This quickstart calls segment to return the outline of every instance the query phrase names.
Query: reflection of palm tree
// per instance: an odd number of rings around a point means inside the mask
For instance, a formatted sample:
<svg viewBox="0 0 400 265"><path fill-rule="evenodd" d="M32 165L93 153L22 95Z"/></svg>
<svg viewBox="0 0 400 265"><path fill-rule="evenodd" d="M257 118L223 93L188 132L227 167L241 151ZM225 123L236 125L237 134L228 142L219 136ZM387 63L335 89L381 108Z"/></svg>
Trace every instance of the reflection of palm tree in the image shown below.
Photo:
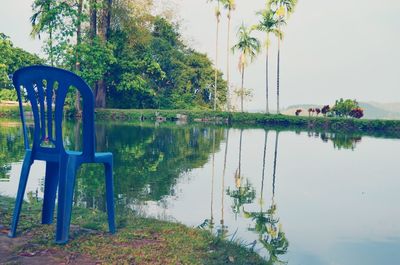
<svg viewBox="0 0 400 265"><path fill-rule="evenodd" d="M273 198L275 194L275 189L276 173L277 157L278 144L279 136L279 131L276 132L275 147L274 156L273 173Z"/></svg>
<svg viewBox="0 0 400 265"><path fill-rule="evenodd" d="M255 198L255 190L247 179L245 185L243 182L244 178L241 172L241 157L242 145L242 141L243 129L240 133L239 154L239 164L234 176L235 180L235 188L237 189L231 190L229 186L227 190L227 195L234 199L234 202L232 206L232 209L235 214L235 218L237 218L237 215L240 211L240 209L244 204L248 204L253 202Z"/></svg>
<svg viewBox="0 0 400 265"><path fill-rule="evenodd" d="M269 259L266 264L285 263L280 261L278 256L285 254L287 251L289 243L283 230L278 217L276 217L277 206L274 201L275 189L275 185L276 163L278 143L279 132L277 132L276 136L274 158L273 181L273 193L271 205L267 211L263 211L262 206L263 200L262 202L263 195L264 177L266 156L267 136L267 131L265 135L262 177L260 207L260 211L256 212L246 212L243 208L244 216L247 218L251 218L255 222L254 227L249 228L250 231L257 233L259 237L259 241L269 253Z"/></svg>
<svg viewBox="0 0 400 265"><path fill-rule="evenodd" d="M211 231L214 227L213 207L214 195L214 185L215 167L215 128L213 131L212 154L212 168L211 187L211 204L210 220L208 225Z"/></svg>
<svg viewBox="0 0 400 265"><path fill-rule="evenodd" d="M224 163L222 177L222 183L221 202L221 220L220 222L221 226L219 230L218 228L218 235L221 237L225 237L227 233L227 226L225 226L224 221L224 196L225 184L225 180L226 166L228 149L229 139L229 129L227 130L226 141L224 157Z"/></svg>

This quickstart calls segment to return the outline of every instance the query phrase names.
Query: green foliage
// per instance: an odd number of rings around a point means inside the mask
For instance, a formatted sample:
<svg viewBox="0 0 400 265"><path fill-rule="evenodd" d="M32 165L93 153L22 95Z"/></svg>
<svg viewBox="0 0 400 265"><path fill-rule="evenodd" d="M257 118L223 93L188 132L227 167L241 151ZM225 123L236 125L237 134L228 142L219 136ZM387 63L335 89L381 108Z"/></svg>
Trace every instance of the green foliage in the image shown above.
<svg viewBox="0 0 400 265"><path fill-rule="evenodd" d="M355 100L347 99L345 100L342 98L338 100L336 100L335 104L332 108L332 112L333 112L335 116L342 117L349 117L350 114L352 110L360 108L359 107L359 105L357 101Z"/></svg>
<svg viewBox="0 0 400 265"><path fill-rule="evenodd" d="M114 31L111 35L110 41L116 47L114 51L116 62L111 68L108 81L109 87L109 106L121 108L202 109L211 108L212 104L211 93L214 81L213 76L214 70L211 62L205 55L194 51L184 45L180 38L177 28L165 19L161 17L154 17L149 21L153 27L146 30L137 31L133 37L128 34L131 29L127 28L119 31ZM218 75L218 91L220 107L226 102L227 83L222 79L222 73Z"/></svg>
<svg viewBox="0 0 400 265"><path fill-rule="evenodd" d="M259 40L256 38L251 36L252 30L253 29L247 28L243 23L237 32L238 42L233 46L232 50L235 51L237 50L241 52L240 58L239 61L239 65L243 67L247 65L247 61L249 57L252 60L256 57L260 50L261 45L260 44Z"/></svg>
<svg viewBox="0 0 400 265"><path fill-rule="evenodd" d="M42 60L37 56L29 53L19 48L14 47L13 43L9 39L7 36L0 32L0 88L12 88L11 80L7 77L14 73L18 69L22 67L42 63Z"/></svg>
<svg viewBox="0 0 400 265"><path fill-rule="evenodd" d="M39 40L43 34L46 34L47 38L44 43L44 50L47 55L48 53L48 60L51 65L56 65L60 66L65 64L66 53L68 53L71 49L71 39L74 35L77 25L86 19L86 16L81 15L79 18L77 7L72 1L58 0L35 0L32 5L33 14L30 19L31 20L32 28L31 35L34 37L38 36Z"/></svg>
<svg viewBox="0 0 400 265"><path fill-rule="evenodd" d="M13 89L0 89L0 102L1 100L8 101L17 101L17 95L15 90Z"/></svg>
<svg viewBox="0 0 400 265"><path fill-rule="evenodd" d="M80 55L81 62L80 63L80 72L78 73L89 85L93 87L96 81L100 80L106 73L110 71L111 66L116 62L113 52L114 52L114 47L112 44L103 42L98 38L93 39L95 40L84 40L79 46L75 47ZM70 53L69 62L71 69L75 62L75 57Z"/></svg>

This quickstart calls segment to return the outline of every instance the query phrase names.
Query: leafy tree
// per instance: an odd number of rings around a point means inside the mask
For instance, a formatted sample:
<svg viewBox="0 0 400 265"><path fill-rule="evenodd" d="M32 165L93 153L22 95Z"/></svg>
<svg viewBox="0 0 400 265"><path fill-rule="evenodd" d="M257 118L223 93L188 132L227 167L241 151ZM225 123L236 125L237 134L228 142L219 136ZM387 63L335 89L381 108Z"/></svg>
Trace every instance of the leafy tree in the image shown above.
<svg viewBox="0 0 400 265"><path fill-rule="evenodd" d="M15 47L9 38L4 34L0 32L0 88L8 88L8 89L12 88L11 81L8 76L14 73L18 69L22 67L37 64L39 64L43 62L38 56L31 54L19 48Z"/></svg>
<svg viewBox="0 0 400 265"><path fill-rule="evenodd" d="M342 98L338 100L336 100L334 107L333 105L332 111L336 116L341 117L349 117L350 114L352 110L360 108L359 107L359 105L357 101L355 100L347 99L345 100Z"/></svg>
<svg viewBox="0 0 400 265"><path fill-rule="evenodd" d="M45 50L54 64L75 71L85 79L93 88L97 107L136 108L191 108L208 109L213 107L213 96L217 95L217 108L222 108L226 101L227 84L222 78L222 73L217 70L217 86L213 80L214 70L211 62L206 56L191 49L184 44L178 31L180 26L172 23L163 17L152 15L153 5L151 0L120 1L102 0L89 0L88 9L82 0L36 0L33 6L34 13L32 17L33 27L33 33L39 36L45 33L50 36ZM77 93L74 106L79 111L80 99ZM71 41L76 35L76 42ZM82 23L90 19L88 24ZM60 11L55 13L52 9ZM212 91L217 88L217 93Z"/></svg>
<svg viewBox="0 0 400 265"><path fill-rule="evenodd" d="M70 39L73 35L76 27L76 23L80 23L80 19L77 17L78 13L74 2L70 0L34 0L32 6L33 14L30 19L32 24L31 36L41 38L41 34L46 33L48 37L44 47L45 52L49 55L49 61L51 65L58 65L62 64L65 57L64 54L68 49L70 44Z"/></svg>
<svg viewBox="0 0 400 265"><path fill-rule="evenodd" d="M256 38L251 36L252 29L247 28L243 23L237 32L238 39L238 43L233 46L232 50L235 51L237 50L240 51L239 64L239 68L241 75L241 112L243 112L244 85L245 68L248 64L248 57L252 62L260 50L260 41Z"/></svg>

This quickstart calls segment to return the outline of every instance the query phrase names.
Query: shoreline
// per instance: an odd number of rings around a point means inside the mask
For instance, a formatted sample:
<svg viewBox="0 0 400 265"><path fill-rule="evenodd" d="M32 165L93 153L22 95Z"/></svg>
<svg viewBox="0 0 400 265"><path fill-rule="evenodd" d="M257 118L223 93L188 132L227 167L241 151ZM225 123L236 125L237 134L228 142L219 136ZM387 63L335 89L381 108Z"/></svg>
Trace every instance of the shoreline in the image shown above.
<svg viewBox="0 0 400 265"><path fill-rule="evenodd" d="M58 245L54 243L55 225L40 225L42 203L28 194L29 202L24 202L17 237L11 239L7 237L14 203L14 199L7 197L0 196L0 264L118 264L125 262L129 264L155 265L160 264L208 264L213 265L229 263L238 265L242 264L257 265L266 264L266 260L239 242L216 236L207 229L193 228L182 224L137 216L134 212L125 209L117 215L117 223L118 229L116 235L110 235L107 231L107 218L104 212L94 209L74 207L71 224L70 241L65 245Z"/></svg>
<svg viewBox="0 0 400 265"><path fill-rule="evenodd" d="M215 112L207 110L168 110L146 109L95 109L96 121L137 122L143 121L160 122L177 122L181 124L191 123L199 123L223 125L233 126L266 127L272 126L284 129L310 131L324 131L338 133L354 133L385 136L393 138L400 138L400 120L376 120L345 118L292 116L284 115L256 113L224 112L219 111ZM0 106L0 118L19 118L19 111L17 106ZM66 116L71 117L75 117L67 109Z"/></svg>

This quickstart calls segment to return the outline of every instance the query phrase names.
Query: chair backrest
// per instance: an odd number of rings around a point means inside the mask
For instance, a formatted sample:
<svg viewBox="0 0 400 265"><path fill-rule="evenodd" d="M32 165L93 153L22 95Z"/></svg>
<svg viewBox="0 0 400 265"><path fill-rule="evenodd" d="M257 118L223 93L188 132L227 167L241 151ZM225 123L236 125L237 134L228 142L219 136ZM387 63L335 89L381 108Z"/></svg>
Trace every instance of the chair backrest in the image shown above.
<svg viewBox="0 0 400 265"><path fill-rule="evenodd" d="M27 132L21 95L22 89L26 91L27 97L31 105L34 119L34 133L32 147L32 151L45 154L58 154L65 151L62 132L63 112L66 97L69 90L72 87L76 88L81 94L83 102L83 110L82 114L83 126L82 134L83 138L83 156L90 158L94 158L95 146L94 123L94 97L91 89L80 77L73 73L62 69L46 66L30 66L17 70L13 75L13 82L16 89L19 102L20 112L24 133L24 140L25 148L29 149L29 142Z"/></svg>

